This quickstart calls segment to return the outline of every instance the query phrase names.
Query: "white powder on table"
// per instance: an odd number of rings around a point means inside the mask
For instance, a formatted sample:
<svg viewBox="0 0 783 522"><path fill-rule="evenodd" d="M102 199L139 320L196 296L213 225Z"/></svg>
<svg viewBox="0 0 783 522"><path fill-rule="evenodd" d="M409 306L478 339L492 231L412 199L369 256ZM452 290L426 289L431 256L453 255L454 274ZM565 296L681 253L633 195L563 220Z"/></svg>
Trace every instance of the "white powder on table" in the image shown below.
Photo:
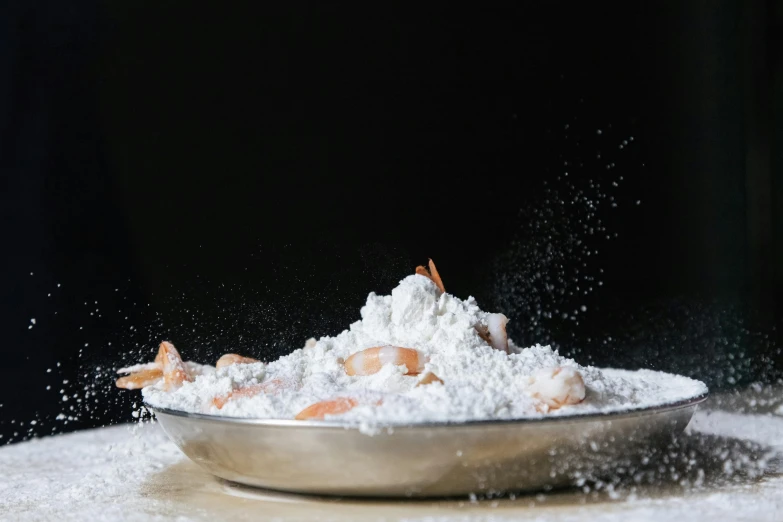
<svg viewBox="0 0 783 522"><path fill-rule="evenodd" d="M463 300L442 291L426 276L413 275L405 278L388 296L369 294L360 319L336 337L324 337L273 362L234 365L214 371L208 366L190 365L197 377L173 392L164 391L160 385L145 388L142 395L149 405L178 410L236 417L291 419L299 412L316 402L343 397L355 398L360 404L342 415L327 415L326 419L360 425L366 432L382 426L431 422L522 418L543 415L536 410L538 402L531 397L531 376L544 368L571 367L581 372L588 393L583 403L563 407L546 415L564 415L629 409L663 404L706 393L706 386L699 381L652 371L633 372L582 366L545 346L517 347L511 341L509 354L491 347L478 333L476 326L485 327L490 314L480 310L473 297ZM385 365L377 373L365 376L348 376L343 363L351 355L367 348L386 345L414 348L427 358L423 371L436 374L444 382L418 386L418 378L407 374L404 366ZM269 381L281 382L282 386L273 392L229 400L221 409L214 405L212 400L247 386Z"/></svg>
<svg viewBox="0 0 783 522"><path fill-rule="evenodd" d="M763 414L743 414L699 409L684 439L690 442L666 450L669 466L653 467L658 479L638 485L632 472L611 488L595 484L595 491L587 496L575 489L545 494L521 494L499 499L494 498L473 502L448 500L404 502L329 500L228 486L214 479L186 458L155 423L131 430L121 426L76 432L0 447L0 520L7 521L168 521L345 520L393 520L485 522L489 520L590 521L613 522L650 522L673 519L698 520L778 522L783 505L783 480L773 460L759 460L753 443L780 449L783 433L779 417ZM707 482L701 485L680 486L683 472L707 469ZM752 479L765 473L765 466L771 467L763 480Z"/></svg>

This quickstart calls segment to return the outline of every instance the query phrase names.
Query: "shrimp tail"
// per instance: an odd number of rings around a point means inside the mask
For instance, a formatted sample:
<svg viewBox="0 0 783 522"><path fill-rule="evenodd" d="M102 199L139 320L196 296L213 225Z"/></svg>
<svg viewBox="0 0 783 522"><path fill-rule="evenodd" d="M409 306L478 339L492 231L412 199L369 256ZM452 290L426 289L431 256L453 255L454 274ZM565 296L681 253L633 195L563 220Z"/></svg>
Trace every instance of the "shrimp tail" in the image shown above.
<svg viewBox="0 0 783 522"><path fill-rule="evenodd" d="M428 264L429 268L422 266L417 266L415 270L415 274L423 276L429 279L438 287L441 292L446 293L444 285L433 260L430 258Z"/></svg>

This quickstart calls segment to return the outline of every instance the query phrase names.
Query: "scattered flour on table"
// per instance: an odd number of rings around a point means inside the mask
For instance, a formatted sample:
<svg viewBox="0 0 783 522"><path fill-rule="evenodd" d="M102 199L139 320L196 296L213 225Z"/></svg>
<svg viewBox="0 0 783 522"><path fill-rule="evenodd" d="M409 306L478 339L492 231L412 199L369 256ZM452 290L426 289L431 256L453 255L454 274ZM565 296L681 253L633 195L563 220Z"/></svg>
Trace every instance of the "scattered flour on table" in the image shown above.
<svg viewBox="0 0 783 522"><path fill-rule="evenodd" d="M173 464L187 459L156 425L144 424L88 430L64 435L52 436L0 448L0 520L16 521L27 520L171 520L167 517L160 517L160 503L148 497L142 505L139 492L149 478Z"/></svg>
<svg viewBox="0 0 783 522"><path fill-rule="evenodd" d="M587 390L586 399L580 404L563 407L547 415L564 415L645 407L697 396L708 391L703 383L688 378L650 371L633 372L582 366L545 346L517 347L510 341L510 354L492 348L479 334L475 327L486 327L490 314L479 309L473 297L464 300L440 291L429 278L412 274L400 282L390 295L369 294L360 319L336 337L324 337L273 362L235 365L220 369L188 363L196 378L175 391L166 393L160 385L143 388L144 399L149 405L178 410L236 417L291 419L300 411L316 402L341 397L355 398L360 404L346 413L325 418L358 425L368 432L383 426L432 422L522 418L543 415L536 410L537 403L530 395L531 376L541 369L562 366L574 368L582 374ZM444 382L419 386L417 377L405 374L405 366L384 365L379 372L368 376L348 376L342 363L351 355L366 348L385 345L415 348L428 359L423 369L436 375ZM268 381L283 383L277 392L230 400L219 410L211 401L216 397L225 396L237 389Z"/></svg>
<svg viewBox="0 0 783 522"><path fill-rule="evenodd" d="M684 439L691 442L666 450L667 465L660 467L657 482L637 484L631 472L611 490L598 489L586 495L575 489L551 494L530 494L474 501L371 502L300 497L224 486L188 460L155 424L144 424L142 428L118 426L49 437L0 447L0 520L17 522L48 521L195 521L318 520L453 521L474 522L524 520L550 521L651 522L663 520L694 520L780 522L783 505L783 475L773 470L762 480L747 478L758 474L754 443L779 449L783 434L780 419L772 415L698 410ZM668 467L682 472L684 462L695 460L692 466L737 479L724 481L716 476L702 486L680 487L681 477L671 472Z"/></svg>

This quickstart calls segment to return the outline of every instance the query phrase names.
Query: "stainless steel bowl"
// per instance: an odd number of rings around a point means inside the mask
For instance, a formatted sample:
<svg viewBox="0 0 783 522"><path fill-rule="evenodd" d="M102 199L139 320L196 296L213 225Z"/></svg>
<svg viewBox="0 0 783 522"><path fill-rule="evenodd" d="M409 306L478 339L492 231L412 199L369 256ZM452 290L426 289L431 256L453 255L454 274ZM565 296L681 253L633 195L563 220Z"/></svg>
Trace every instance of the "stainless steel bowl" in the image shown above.
<svg viewBox="0 0 783 522"><path fill-rule="evenodd" d="M611 471L614 461L626 467L642 456L643 450L664 445L687 426L698 404L706 399L706 394L654 407L620 412L513 420L422 424L394 427L371 436L337 422L251 419L204 415L151 407L164 430L189 458L216 476L242 484L284 491L323 495L397 497L451 496L468 494L548 489L572 484L585 477Z"/></svg>

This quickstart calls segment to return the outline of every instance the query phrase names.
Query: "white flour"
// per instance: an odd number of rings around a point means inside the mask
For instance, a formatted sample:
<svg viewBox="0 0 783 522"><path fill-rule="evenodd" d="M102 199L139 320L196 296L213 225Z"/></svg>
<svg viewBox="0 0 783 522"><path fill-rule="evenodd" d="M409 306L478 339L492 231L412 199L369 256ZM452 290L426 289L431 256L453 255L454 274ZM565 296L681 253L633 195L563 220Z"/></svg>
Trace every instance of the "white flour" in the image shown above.
<svg viewBox="0 0 783 522"><path fill-rule="evenodd" d="M429 278L419 275L406 277L387 297L371 293L361 311L361 319L335 337L324 337L273 362L235 365L217 370L207 366L189 365L198 376L174 392L165 392L159 385L143 389L144 400L151 405L179 410L237 417L292 419L297 413L316 402L341 397L351 397L360 404L344 414L325 418L359 425L369 431L378 426L427 422L518 418L543 415L535 410L537 402L531 398L531 376L541 369L562 366L573 367L582 374L587 390L586 399L580 404L563 407L546 415L563 415L644 407L693 397L706 392L706 386L699 381L652 371L632 372L584 367L545 346L517 347L510 343L510 354L492 348L480 336L474 326L486 325L489 314L480 310L472 296L465 300L440 291ZM342 363L352 354L367 348L385 345L414 348L428 358L423 371L435 373L444 382L417 386L418 378L405 374L405 367L388 364L375 374L366 376L348 376ZM277 391L229 401L219 410L212 402L213 398L227 395L235 389L271 380L280 380L285 386Z"/></svg>

